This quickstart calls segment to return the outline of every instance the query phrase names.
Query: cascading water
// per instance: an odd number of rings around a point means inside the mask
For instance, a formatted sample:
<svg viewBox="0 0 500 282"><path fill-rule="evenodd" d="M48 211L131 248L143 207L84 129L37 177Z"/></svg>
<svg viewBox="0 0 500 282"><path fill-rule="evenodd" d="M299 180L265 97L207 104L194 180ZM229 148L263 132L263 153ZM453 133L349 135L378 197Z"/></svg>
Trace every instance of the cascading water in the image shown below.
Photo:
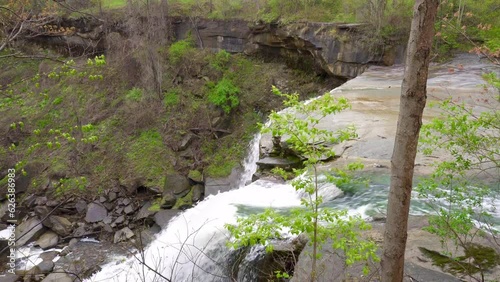
<svg viewBox="0 0 500 282"><path fill-rule="evenodd" d="M167 228L158 235L156 240L145 249L143 254L139 253L117 264L121 258L117 258L112 262L104 266L102 271L91 277L86 281L164 281L168 278L172 281L226 281L226 257L229 253L225 243L227 239L227 233L224 229L224 224L236 222L238 206L287 208L301 205L294 189L289 185L260 180L238 189L210 196L197 205L171 220ZM259 134L252 142L249 156L246 158L245 171L242 177L242 183L248 181L256 170L255 162L258 158L259 142Z"/></svg>
<svg viewBox="0 0 500 282"><path fill-rule="evenodd" d="M86 281L164 281L168 279L175 282L194 281L233 281L228 277L227 268L231 253L225 245L228 234L224 227L225 224L234 224L237 217L261 211L265 208L287 209L300 206L300 196L291 185L259 180L246 186L256 169L256 162L259 156L259 134L251 142L249 155L245 160L244 171L239 184L240 189L209 196L197 205L171 220L169 224L143 252L129 258L116 258L110 263L104 265L102 270L91 277ZM402 69L396 68L375 68L360 77L350 81L336 90L334 94L351 95L357 108L336 120L336 124L350 124L357 120L361 124L359 133L364 139L356 143L351 151L367 159L378 159L387 160L393 144L385 141L395 128L395 115L397 114L399 91ZM382 183L377 183L343 197L338 197L339 191L334 185L322 184L319 192L325 200L323 208L347 209L350 214L358 214L365 218L385 212L388 189L388 179ZM476 91L482 80L480 74L483 65L474 66L477 73L468 72L466 86L459 74L440 73L441 69L448 69L447 67L436 70L429 80L430 86L437 90L445 80L450 85L460 84L461 88L453 91ZM419 215L432 213L425 200L413 198L410 212L415 215ZM494 208L500 206L500 200L488 198L484 205L495 217L497 227L500 226L500 212ZM374 114L374 107L380 107L383 113Z"/></svg>

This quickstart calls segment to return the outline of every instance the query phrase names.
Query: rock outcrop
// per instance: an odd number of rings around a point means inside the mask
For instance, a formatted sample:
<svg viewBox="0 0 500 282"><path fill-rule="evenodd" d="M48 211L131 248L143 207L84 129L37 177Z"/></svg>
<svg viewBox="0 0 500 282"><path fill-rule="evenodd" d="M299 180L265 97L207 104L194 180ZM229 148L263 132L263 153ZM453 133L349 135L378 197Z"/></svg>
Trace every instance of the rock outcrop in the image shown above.
<svg viewBox="0 0 500 282"><path fill-rule="evenodd" d="M364 24L315 23L305 22L293 23L285 25L258 23L253 23L241 20L212 20L200 19L195 25L187 19L179 19L173 22L173 28L176 39L183 39L192 34L196 34L198 39L198 46L211 49L215 51L224 50L229 52L282 57L285 61L292 62L303 67L314 68L319 72L346 79L354 78L365 70L369 64L391 64L403 62L404 47L392 42L386 46L374 45L372 40L367 40L370 36Z"/></svg>
<svg viewBox="0 0 500 282"><path fill-rule="evenodd" d="M280 25L259 22L255 23L242 20L220 20L198 19L194 22L188 18L178 17L165 19L176 40L184 39L194 34L199 47L211 49L215 51L225 50L231 53L245 53L251 55L277 56L294 65L309 69L314 68L320 73L347 79L354 78L365 70L369 64L380 64L391 65L402 61L404 54L404 46L395 42L380 44L383 40L373 40L369 30L365 24L356 24L301 22ZM25 39L54 49L64 54L72 56L84 54L90 54L94 55L104 53L108 47L116 43L117 38L106 34L118 34L124 38L129 36L124 20L111 23L90 18L71 19L59 18L43 26L35 26L27 28ZM180 143L180 150L189 144L189 137ZM34 34L38 36L28 36Z"/></svg>

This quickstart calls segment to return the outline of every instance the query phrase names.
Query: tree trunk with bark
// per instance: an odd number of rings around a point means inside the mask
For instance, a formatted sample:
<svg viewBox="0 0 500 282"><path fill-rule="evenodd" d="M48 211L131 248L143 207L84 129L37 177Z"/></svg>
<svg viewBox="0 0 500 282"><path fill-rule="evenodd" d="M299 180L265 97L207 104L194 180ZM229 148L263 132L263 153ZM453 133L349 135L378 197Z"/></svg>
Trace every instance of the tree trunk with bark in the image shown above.
<svg viewBox="0 0 500 282"><path fill-rule="evenodd" d="M422 116L426 101L426 88L432 43L434 35L434 26L439 0L417 0L414 7L414 14L412 22L407 54L404 77L402 84L402 89L398 122L394 149L391 161L391 184L388 203L386 227L384 237L384 248L381 262L382 282L399 282L403 281L404 259L407 235L407 227L413 178L414 164L417 151L418 138L422 122Z"/></svg>

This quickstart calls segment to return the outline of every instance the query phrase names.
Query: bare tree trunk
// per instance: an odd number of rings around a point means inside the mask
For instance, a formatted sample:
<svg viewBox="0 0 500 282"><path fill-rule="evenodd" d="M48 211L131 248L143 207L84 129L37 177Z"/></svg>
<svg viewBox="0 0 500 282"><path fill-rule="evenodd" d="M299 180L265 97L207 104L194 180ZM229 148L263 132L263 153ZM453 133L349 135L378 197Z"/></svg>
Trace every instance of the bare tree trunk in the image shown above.
<svg viewBox="0 0 500 282"><path fill-rule="evenodd" d="M381 262L382 282L399 282L403 281L404 259L407 235L407 227L412 186L414 165L417 149L419 132L421 127L423 110L426 103L426 87L432 42L434 34L434 26L439 0L417 0L414 9L414 16L412 22L407 54L400 104L400 108L394 149L391 161L391 184L388 203L386 227L384 237L384 248Z"/></svg>

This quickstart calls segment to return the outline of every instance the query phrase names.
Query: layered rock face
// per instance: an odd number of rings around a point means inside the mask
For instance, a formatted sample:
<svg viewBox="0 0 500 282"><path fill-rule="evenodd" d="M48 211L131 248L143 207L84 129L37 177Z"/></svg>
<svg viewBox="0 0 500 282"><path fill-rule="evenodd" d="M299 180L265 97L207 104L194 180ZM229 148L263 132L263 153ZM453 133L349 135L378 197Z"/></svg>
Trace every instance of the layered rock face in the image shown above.
<svg viewBox="0 0 500 282"><path fill-rule="evenodd" d="M252 22L241 20L226 20L192 19L180 17L167 18L168 33L165 38L172 36L177 40L184 39L190 37L196 39L197 45L202 48L208 48L215 51L224 50L233 53L245 53L251 55L261 55L280 58L296 66L309 69L314 68L317 72L346 79L351 79L362 73L369 64L379 64L390 65L403 62L404 51L405 47L399 43L392 42L381 44L382 40L374 40L373 35L365 24L350 24L307 22L300 22L281 25L272 23ZM116 32L123 37L130 37L130 32L123 21L111 23L87 18L78 19L55 19L50 24L42 26L34 26L26 29L24 38L55 49L60 52L71 56L84 54L91 55L105 53L107 48L113 44L114 36L107 36Z"/></svg>
<svg viewBox="0 0 500 282"><path fill-rule="evenodd" d="M396 46L396 44L388 44L388 46L374 46L363 24L349 24L302 22L283 25L260 23L252 23L241 20L209 20L201 19L195 23L187 20L179 19L173 22L173 28L176 39L184 39L191 35L196 38L198 46L215 50L224 50L234 53L258 54L283 58L287 61L303 66L314 68L318 71L333 76L349 79L353 78L360 74L371 64L381 64L390 65L403 62L404 46Z"/></svg>

